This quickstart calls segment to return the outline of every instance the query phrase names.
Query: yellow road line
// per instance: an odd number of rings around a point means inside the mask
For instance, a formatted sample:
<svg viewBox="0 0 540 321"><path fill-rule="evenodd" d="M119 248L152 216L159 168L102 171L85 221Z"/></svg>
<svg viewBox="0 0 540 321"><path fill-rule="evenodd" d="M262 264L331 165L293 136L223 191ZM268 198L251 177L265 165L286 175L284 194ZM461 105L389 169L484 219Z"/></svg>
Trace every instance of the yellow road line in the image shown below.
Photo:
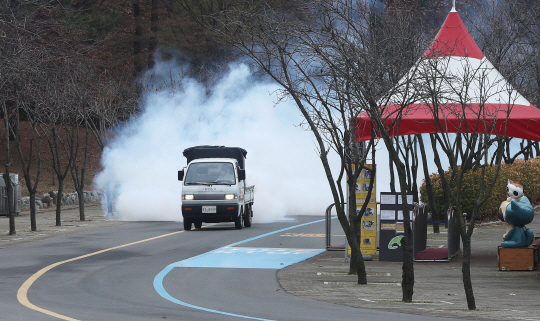
<svg viewBox="0 0 540 321"><path fill-rule="evenodd" d="M63 320L74 321L80 321L80 320L68 317L36 306L29 301L27 295L29 289L35 281L45 273L54 268L60 265L92 256L114 250L150 241L169 236L184 232L183 230L158 236L134 242L122 245L101 250L91 253L66 260L55 263L43 268L34 274L24 282L17 292L17 298L20 303L25 306L33 310L58 318Z"/></svg>

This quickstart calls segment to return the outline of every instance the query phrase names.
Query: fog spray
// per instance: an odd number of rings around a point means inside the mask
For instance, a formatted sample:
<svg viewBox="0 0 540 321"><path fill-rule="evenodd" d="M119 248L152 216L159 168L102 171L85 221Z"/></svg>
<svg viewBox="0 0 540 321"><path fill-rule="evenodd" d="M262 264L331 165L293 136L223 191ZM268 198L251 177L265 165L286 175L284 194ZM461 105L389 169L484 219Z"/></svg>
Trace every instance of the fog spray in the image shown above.
<svg viewBox="0 0 540 321"><path fill-rule="evenodd" d="M277 221L289 215L323 215L326 207L333 202L324 171L318 156L312 133L297 125L303 121L294 102L281 102L276 105L277 98L274 93L280 88L273 82L256 80L248 66L241 64L230 65L229 71L210 88L188 77L172 78L168 86L149 86L141 104L142 112L119 132L113 142L105 148L102 158L103 171L96 177L95 184L98 189L115 186L115 218L132 221L148 220L161 221L181 221L181 191L182 183L177 180L177 171L186 166L186 160L182 153L185 148L200 145L219 145L244 148L248 152L246 162L246 181L248 185L255 185L254 223ZM182 74L169 62L157 62L156 67L149 71L146 84L171 78L171 75Z"/></svg>

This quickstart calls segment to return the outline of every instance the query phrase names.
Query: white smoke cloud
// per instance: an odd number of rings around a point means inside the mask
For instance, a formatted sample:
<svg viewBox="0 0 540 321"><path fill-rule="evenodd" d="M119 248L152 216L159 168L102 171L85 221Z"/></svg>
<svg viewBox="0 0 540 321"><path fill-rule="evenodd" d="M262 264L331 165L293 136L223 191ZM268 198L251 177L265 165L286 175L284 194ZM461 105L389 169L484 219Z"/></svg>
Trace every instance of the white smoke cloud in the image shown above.
<svg viewBox="0 0 540 321"><path fill-rule="evenodd" d="M177 179L177 171L187 165L182 153L185 148L198 145L220 145L241 147L247 150L246 173L248 185L255 185L254 223L276 221L288 215L306 214L322 215L332 199L324 171L317 155L312 133L297 126L302 119L293 102L283 102L274 107L276 97L271 93L280 88L275 84L255 80L247 66L241 64L231 66L229 72L208 92L208 88L190 78L179 79L182 90L175 92L162 90L149 92L145 95L142 114L131 122L105 150L102 159L103 170L94 181L97 188L106 188L108 181L117 186L116 215L122 220L142 220L181 221L181 183ZM153 77L159 79L171 74L170 64L157 62Z"/></svg>

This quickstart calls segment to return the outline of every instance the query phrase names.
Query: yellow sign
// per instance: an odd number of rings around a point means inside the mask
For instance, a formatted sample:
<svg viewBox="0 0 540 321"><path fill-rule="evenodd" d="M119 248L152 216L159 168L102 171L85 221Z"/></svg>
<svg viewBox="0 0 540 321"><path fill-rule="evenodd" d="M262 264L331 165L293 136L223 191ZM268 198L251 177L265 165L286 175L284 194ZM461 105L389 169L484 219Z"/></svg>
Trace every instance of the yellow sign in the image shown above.
<svg viewBox="0 0 540 321"><path fill-rule="evenodd" d="M368 204L363 216L361 220L360 231L361 238L360 247L362 254L367 255L374 255L377 251L377 236L376 191L376 180L374 180L369 203ZM367 169L363 169L358 178L356 184L356 197L357 213L359 213L368 194L371 176L371 172ZM366 164L365 167L372 168L372 164ZM348 250L350 252L350 246Z"/></svg>

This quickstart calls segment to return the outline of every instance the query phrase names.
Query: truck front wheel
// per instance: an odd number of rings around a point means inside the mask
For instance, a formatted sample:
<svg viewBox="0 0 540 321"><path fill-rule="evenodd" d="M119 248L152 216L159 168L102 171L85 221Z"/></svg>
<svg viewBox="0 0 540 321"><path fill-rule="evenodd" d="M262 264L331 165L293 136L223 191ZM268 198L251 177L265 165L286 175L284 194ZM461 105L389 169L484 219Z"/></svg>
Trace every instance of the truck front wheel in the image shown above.
<svg viewBox="0 0 540 321"><path fill-rule="evenodd" d="M241 210L238 216L236 217L235 222L235 228L238 229L242 229L244 221L244 211L242 207Z"/></svg>
<svg viewBox="0 0 540 321"><path fill-rule="evenodd" d="M191 230L192 226L192 222L187 219L184 219L183 223L184 225L184 230L189 231Z"/></svg>

